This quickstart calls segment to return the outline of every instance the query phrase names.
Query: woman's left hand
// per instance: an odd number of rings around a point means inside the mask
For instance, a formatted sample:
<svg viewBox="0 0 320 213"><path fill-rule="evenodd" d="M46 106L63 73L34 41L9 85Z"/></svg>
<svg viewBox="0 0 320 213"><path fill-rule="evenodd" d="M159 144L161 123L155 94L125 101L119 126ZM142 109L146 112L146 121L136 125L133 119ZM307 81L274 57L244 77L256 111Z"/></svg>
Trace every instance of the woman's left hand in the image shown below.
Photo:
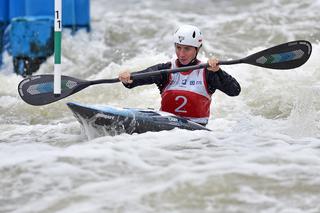
<svg viewBox="0 0 320 213"><path fill-rule="evenodd" d="M219 60L217 58L213 57L208 60L209 67L207 69L210 71L216 72L220 70L219 64L218 66Z"/></svg>

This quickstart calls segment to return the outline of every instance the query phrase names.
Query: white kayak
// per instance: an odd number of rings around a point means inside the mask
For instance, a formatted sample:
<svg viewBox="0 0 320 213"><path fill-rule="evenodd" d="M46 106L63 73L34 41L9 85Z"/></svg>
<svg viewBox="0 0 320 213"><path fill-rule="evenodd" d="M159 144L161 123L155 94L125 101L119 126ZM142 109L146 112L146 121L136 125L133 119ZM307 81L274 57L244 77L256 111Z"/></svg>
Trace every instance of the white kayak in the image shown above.
<svg viewBox="0 0 320 213"><path fill-rule="evenodd" d="M184 118L166 112L149 109L123 108L118 108L109 106L89 105L80 104L72 102L66 103L72 111L74 115L81 124L86 127L90 126L96 129L101 130L109 135L115 135L123 133L131 134L136 133L144 133L149 131L156 132L164 130L171 130L175 128L185 129L190 130L205 130L210 131L210 130L201 125Z"/></svg>

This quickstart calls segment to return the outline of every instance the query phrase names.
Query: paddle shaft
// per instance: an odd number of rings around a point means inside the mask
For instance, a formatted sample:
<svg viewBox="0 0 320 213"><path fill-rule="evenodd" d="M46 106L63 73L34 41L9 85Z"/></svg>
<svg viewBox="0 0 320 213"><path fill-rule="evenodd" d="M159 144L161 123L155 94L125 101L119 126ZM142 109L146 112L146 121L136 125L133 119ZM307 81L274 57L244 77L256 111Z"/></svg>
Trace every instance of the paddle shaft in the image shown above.
<svg viewBox="0 0 320 213"><path fill-rule="evenodd" d="M172 69L167 69L149 72L142 73L136 72L132 72L131 75L132 79L136 80L137 79L142 79L146 77L157 75L164 73L171 73L184 72L192 70L206 68L209 66L208 63L202 63L204 64L195 65L191 66L183 67ZM100 84L107 83L116 83L121 81L117 78L112 78L114 79L106 79L96 80L90 81L90 85ZM229 65L243 63L241 58L238 60L221 61L220 60L219 65Z"/></svg>
<svg viewBox="0 0 320 213"><path fill-rule="evenodd" d="M206 67L208 67L208 64L198 64L200 65L195 65L191 66L183 67L172 69L167 69L149 72L140 73L138 72L132 72L131 74L131 78L134 79L142 79L146 77L162 74L160 73L172 73L183 72L191 70L200 69ZM114 79L107 79L95 80L90 82L90 85L106 83L115 83L121 81L117 78L112 78Z"/></svg>

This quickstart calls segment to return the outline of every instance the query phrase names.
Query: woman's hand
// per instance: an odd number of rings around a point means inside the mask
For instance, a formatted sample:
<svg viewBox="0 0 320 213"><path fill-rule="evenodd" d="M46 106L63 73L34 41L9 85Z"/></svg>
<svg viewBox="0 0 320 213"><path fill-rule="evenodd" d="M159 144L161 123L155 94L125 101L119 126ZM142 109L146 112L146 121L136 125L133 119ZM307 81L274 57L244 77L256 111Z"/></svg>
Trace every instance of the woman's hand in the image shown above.
<svg viewBox="0 0 320 213"><path fill-rule="evenodd" d="M125 84L129 84L133 82L130 78L131 78L131 73L127 70L122 71L119 75L118 78L121 82Z"/></svg>
<svg viewBox="0 0 320 213"><path fill-rule="evenodd" d="M220 68L218 64L219 62L217 58L213 57L208 60L209 67L207 69L210 71L216 72L220 70Z"/></svg>

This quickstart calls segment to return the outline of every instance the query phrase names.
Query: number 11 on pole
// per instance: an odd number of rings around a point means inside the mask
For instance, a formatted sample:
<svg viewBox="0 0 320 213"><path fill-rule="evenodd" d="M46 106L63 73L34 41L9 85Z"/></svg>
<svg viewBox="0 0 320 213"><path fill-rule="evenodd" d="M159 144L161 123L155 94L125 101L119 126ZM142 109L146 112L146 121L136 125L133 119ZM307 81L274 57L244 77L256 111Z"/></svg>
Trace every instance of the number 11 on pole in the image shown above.
<svg viewBox="0 0 320 213"><path fill-rule="evenodd" d="M54 17L55 15L54 22L54 94L56 95L60 95L61 93L61 41L62 21L62 0L55 0L55 12Z"/></svg>

